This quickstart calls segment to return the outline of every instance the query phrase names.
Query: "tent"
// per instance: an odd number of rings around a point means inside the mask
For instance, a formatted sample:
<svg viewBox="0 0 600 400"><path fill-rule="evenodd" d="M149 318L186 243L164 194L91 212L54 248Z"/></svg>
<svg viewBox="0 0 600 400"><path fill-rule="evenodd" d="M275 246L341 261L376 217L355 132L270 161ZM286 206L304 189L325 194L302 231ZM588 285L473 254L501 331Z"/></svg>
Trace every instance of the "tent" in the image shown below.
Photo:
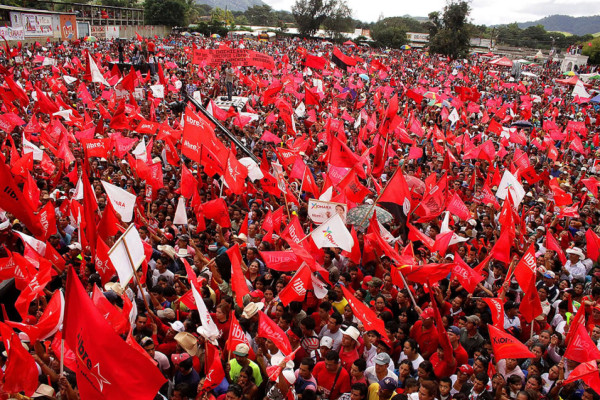
<svg viewBox="0 0 600 400"><path fill-rule="evenodd" d="M347 40L347 41L342 44L348 46L356 47L356 44L350 40Z"/></svg>
<svg viewBox="0 0 600 400"><path fill-rule="evenodd" d="M555 82L560 84L571 85L576 85L577 83L580 79L576 76L572 76L566 79L556 79Z"/></svg>

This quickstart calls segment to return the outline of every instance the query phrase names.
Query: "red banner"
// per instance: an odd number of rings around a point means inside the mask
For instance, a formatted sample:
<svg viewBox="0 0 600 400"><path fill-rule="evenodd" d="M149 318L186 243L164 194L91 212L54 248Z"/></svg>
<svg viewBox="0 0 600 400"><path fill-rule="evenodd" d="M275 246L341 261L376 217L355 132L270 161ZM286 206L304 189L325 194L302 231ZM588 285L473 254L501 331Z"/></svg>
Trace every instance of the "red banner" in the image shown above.
<svg viewBox="0 0 600 400"><path fill-rule="evenodd" d="M219 67L227 62L231 62L231 65L235 67L242 66L254 66L258 68L273 69L274 67L274 61L272 57L256 51L245 49L196 49L193 53L192 62L195 64L203 64L215 67Z"/></svg>

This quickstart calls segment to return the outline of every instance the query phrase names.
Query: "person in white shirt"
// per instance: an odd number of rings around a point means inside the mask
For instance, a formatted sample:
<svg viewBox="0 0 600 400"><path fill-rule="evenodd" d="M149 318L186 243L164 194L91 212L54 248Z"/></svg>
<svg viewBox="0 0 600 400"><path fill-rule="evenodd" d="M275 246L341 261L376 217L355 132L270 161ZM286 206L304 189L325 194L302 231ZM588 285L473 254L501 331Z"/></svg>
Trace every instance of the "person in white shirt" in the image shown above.
<svg viewBox="0 0 600 400"><path fill-rule="evenodd" d="M342 315L335 313L330 316L326 326L321 330L318 337L321 339L324 337L330 337L333 341L333 345L332 350L339 351L341 344L343 334L340 328L343 320Z"/></svg>
<svg viewBox="0 0 600 400"><path fill-rule="evenodd" d="M586 272L586 268L582 261L585 259L585 256L580 248L574 247L566 250L569 259L568 260L563 267L561 271L561 279L566 279L570 281L577 280L583 282L585 281Z"/></svg>
<svg viewBox="0 0 600 400"><path fill-rule="evenodd" d="M376 383L387 377L390 377L397 381L399 377L389 368L394 368L392 364L390 367L391 361L390 356L386 353L379 353L374 359L375 365L366 369L364 374L366 378L369 385Z"/></svg>
<svg viewBox="0 0 600 400"><path fill-rule="evenodd" d="M504 325L504 329L511 333L516 330L520 332L521 328L520 320L518 316L517 317L518 312L518 308L517 304L509 300L504 306L505 312Z"/></svg>

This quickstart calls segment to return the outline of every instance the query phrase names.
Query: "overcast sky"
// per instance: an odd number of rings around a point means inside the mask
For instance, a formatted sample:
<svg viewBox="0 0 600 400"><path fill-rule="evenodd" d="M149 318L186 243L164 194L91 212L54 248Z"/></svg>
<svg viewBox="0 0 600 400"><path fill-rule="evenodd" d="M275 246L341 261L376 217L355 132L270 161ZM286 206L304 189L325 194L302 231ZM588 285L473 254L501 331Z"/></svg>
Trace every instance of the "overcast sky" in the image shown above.
<svg viewBox="0 0 600 400"><path fill-rule="evenodd" d="M600 1L596 0L471 0L471 17L473 23L489 25L536 20L545 16L556 14L562 14L574 16L588 16L600 14ZM431 11L441 11L445 4L445 0L423 0L419 1L393 0L347 0L353 12L353 18L368 22L375 21L382 15L386 17L409 15L426 17ZM291 11L291 7L295 0L263 0L275 9Z"/></svg>

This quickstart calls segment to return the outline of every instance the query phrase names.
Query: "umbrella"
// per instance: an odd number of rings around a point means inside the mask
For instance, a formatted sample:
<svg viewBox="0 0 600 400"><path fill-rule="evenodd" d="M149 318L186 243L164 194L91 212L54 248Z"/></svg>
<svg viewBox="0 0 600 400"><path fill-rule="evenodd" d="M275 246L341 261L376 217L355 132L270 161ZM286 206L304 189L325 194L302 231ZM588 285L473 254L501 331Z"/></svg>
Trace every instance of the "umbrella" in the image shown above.
<svg viewBox="0 0 600 400"><path fill-rule="evenodd" d="M222 37L218 34L213 34L212 33L211 38L219 38Z"/></svg>
<svg viewBox="0 0 600 400"><path fill-rule="evenodd" d="M594 80L600 80L600 74L596 74L596 75L590 77L587 79Z"/></svg>
<svg viewBox="0 0 600 400"><path fill-rule="evenodd" d="M523 120L519 120L511 124L511 126L514 126L524 128L532 128L533 126L533 124L531 122Z"/></svg>
<svg viewBox="0 0 600 400"><path fill-rule="evenodd" d="M416 177L411 175L405 175L404 177L407 183L408 188L413 192L422 196L424 194L426 187L425 183L423 181Z"/></svg>
<svg viewBox="0 0 600 400"><path fill-rule="evenodd" d="M589 101L591 102L600 103L600 95L598 95L596 96Z"/></svg>
<svg viewBox="0 0 600 400"><path fill-rule="evenodd" d="M373 214L373 212L377 212L377 218L380 223L387 223L393 220L393 216L389 212L380 207L367 204L363 204L353 208L348 211L346 222L347 224L351 224L356 226L360 229L365 229L369 226L369 221Z"/></svg>
<svg viewBox="0 0 600 400"><path fill-rule="evenodd" d="M86 42L90 42L90 43L98 41L96 40L98 39L94 36L87 36L85 39Z"/></svg>
<svg viewBox="0 0 600 400"><path fill-rule="evenodd" d="M574 76L577 74L573 71L566 71L568 72L564 72L563 75L570 76Z"/></svg>
<svg viewBox="0 0 600 400"><path fill-rule="evenodd" d="M370 78L367 76L369 75L367 75L363 73L364 74L360 74L359 77L364 80L368 82L370 81Z"/></svg>
<svg viewBox="0 0 600 400"><path fill-rule="evenodd" d="M411 46L409 45L405 45L401 46L402 51L403 50L406 50L411 49Z"/></svg>

